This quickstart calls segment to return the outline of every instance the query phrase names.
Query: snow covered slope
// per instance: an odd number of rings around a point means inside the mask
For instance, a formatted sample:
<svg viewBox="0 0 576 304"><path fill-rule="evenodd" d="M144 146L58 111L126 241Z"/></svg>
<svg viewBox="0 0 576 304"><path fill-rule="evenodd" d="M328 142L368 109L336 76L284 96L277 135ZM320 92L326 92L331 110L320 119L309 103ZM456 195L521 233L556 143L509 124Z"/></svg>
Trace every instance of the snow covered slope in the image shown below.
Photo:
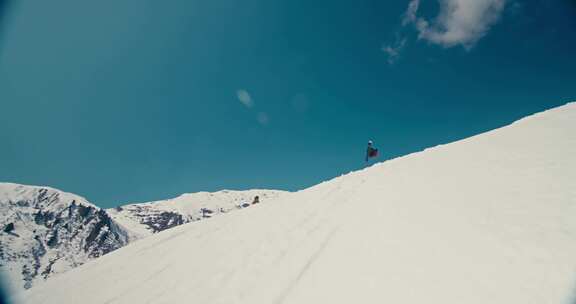
<svg viewBox="0 0 576 304"><path fill-rule="evenodd" d="M576 104L570 104L519 121L507 127L451 144L437 147L348 174L297 193L284 196L273 204L264 204L192 225L183 225L141 240L35 287L24 294L22 303L200 303L204 304L257 303L370 303L515 304L574 303L576 286Z"/></svg>
<svg viewBox="0 0 576 304"><path fill-rule="evenodd" d="M57 273L61 273L84 263L90 259L98 257L127 244L127 234L114 223L105 211L95 206L82 197L47 187L28 186L6 183L0 183L0 228L4 229L0 233L0 269L9 276L13 289L30 288L34 282L48 278Z"/></svg>
<svg viewBox="0 0 576 304"><path fill-rule="evenodd" d="M252 203L255 196L259 196L260 202L265 203L287 192L268 190L231 191L226 190L214 193L203 192L183 195L174 199L148 203L128 205L108 210L101 209L79 196L48 187L31 186L0 182L0 271L4 272L11 283L12 290L29 289L38 282L67 271L119 248L133 241L181 224L244 208Z"/></svg>
<svg viewBox="0 0 576 304"><path fill-rule="evenodd" d="M178 225L213 217L213 216L244 208L251 205L255 198L258 197L260 202L265 202L276 199L287 192L283 191L269 190L253 190L239 191L223 190L215 193L206 192L192 193L185 194L173 199L136 204L130 204L107 210L114 220L127 230L130 231L130 236L131 240L138 239Z"/></svg>

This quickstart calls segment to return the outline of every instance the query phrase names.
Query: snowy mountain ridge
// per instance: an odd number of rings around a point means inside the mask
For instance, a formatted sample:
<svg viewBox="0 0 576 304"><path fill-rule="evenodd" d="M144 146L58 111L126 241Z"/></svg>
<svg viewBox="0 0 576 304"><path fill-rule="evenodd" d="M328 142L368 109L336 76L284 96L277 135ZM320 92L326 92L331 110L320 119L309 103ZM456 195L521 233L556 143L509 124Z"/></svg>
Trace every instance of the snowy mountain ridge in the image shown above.
<svg viewBox="0 0 576 304"><path fill-rule="evenodd" d="M169 228L179 225L212 217L221 214L248 207L253 203L256 196L260 202L264 202L274 200L289 192L274 190L254 189L252 190L237 191L231 190L223 190L216 192L208 192L186 193L172 199L143 203L127 204L116 208L106 209L112 218L129 232L132 240L139 239Z"/></svg>
<svg viewBox="0 0 576 304"><path fill-rule="evenodd" d="M0 234L0 266L8 275L14 289L31 287L35 281L48 278L54 274L63 272L121 247L128 243L127 233L115 224L106 212L92 204L82 197L48 187L28 186L9 183L0 183L0 226L3 230Z"/></svg>
<svg viewBox="0 0 576 304"><path fill-rule="evenodd" d="M23 303L46 304L87 303L188 303L192 301L205 304L375 303L512 304L570 304L575 302L576 259L576 102L524 119L505 127L450 144L440 146L350 173L279 199L273 204L262 204L237 213L192 225L183 225L141 240L37 286L19 296Z"/></svg>
<svg viewBox="0 0 576 304"><path fill-rule="evenodd" d="M80 196L49 187L20 185L11 183L0 183L0 230L0 268L8 277L14 290L27 289L42 281L69 270L124 246L131 242L175 226L250 206L255 196L259 196L261 202L266 202L286 193L282 191L262 190L236 191L224 191L213 193L186 194L174 199L147 203L133 204L110 209L102 209Z"/></svg>

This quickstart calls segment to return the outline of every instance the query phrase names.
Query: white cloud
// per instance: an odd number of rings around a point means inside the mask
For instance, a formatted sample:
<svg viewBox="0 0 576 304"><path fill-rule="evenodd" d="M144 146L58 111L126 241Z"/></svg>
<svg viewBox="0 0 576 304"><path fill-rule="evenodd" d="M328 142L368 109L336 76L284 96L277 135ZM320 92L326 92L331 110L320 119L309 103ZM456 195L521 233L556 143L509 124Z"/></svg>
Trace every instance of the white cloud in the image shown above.
<svg viewBox="0 0 576 304"><path fill-rule="evenodd" d="M391 45L385 46L382 47L382 51L388 55L388 63L391 65L395 64L398 60L401 52L405 46L407 41L407 39L398 37L395 43Z"/></svg>
<svg viewBox="0 0 576 304"><path fill-rule="evenodd" d="M416 21L416 14L418 10L420 2L420 0L414 0L409 3L408 9L407 9L402 22L402 25L405 26L408 24Z"/></svg>
<svg viewBox="0 0 576 304"><path fill-rule="evenodd" d="M242 104L248 108L252 108L254 106L254 102L251 96L246 90L242 89L241 89L236 92L237 93L237 97Z"/></svg>
<svg viewBox="0 0 576 304"><path fill-rule="evenodd" d="M478 40L485 36L493 25L498 21L504 9L507 0L440 0L440 11L437 17L431 21L417 17L417 12L420 0L412 0L409 5L403 20L403 25L414 24L419 34L419 39L423 39L435 44L438 44L448 48L460 45L467 49L471 49L476 44Z"/></svg>

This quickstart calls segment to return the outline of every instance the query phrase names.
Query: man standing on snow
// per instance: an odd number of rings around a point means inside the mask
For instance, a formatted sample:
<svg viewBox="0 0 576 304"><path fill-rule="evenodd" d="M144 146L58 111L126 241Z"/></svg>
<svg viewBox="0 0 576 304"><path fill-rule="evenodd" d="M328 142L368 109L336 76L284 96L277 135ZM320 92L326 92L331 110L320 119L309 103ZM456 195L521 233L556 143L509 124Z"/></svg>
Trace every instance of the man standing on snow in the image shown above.
<svg viewBox="0 0 576 304"><path fill-rule="evenodd" d="M378 149L374 148L372 140L369 140L365 159L365 160L367 164L370 158L374 158L378 156Z"/></svg>

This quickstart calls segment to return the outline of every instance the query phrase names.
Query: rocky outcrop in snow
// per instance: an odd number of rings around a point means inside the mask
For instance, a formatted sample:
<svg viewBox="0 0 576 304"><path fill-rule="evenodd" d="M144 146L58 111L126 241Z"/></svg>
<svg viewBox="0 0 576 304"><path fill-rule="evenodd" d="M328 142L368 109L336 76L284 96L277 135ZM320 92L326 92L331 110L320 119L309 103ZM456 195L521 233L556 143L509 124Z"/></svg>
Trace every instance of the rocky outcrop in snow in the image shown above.
<svg viewBox="0 0 576 304"><path fill-rule="evenodd" d="M79 196L47 187L30 186L7 183L0 183L0 240L0 269L9 277L13 290L27 289L31 287L39 280L44 280L83 264L126 245L130 242L182 224L209 218L215 215L243 208L251 204L256 196L265 201L278 197L285 192L279 191L264 190L205 192L183 195L174 199L140 204L132 204L110 209L101 209Z"/></svg>
<svg viewBox="0 0 576 304"><path fill-rule="evenodd" d="M55 274L63 272L82 264L89 260L106 254L127 244L129 235L113 221L106 211L95 206L82 197L47 187L40 187L3 183L0 186L0 227L4 227L0 235L0 265L10 278L14 287L30 288L38 279L45 279Z"/></svg>
<svg viewBox="0 0 576 304"><path fill-rule="evenodd" d="M238 191L224 190L214 193L204 192L184 194L173 199L136 204L130 204L107 210L113 219L130 232L131 239L137 239L183 224L201 220L221 214L248 207L256 200L264 202L274 200L287 193L286 191L266 190L256 190Z"/></svg>

